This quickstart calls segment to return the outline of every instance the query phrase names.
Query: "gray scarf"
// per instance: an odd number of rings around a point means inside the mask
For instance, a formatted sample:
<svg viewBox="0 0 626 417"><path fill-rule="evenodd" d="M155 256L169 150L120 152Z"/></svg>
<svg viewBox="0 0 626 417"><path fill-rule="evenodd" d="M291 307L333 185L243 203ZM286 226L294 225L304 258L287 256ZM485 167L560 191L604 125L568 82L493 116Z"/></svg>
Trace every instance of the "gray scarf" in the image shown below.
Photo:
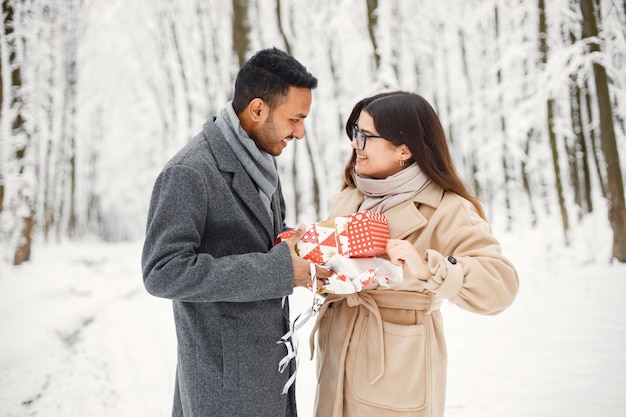
<svg viewBox="0 0 626 417"><path fill-rule="evenodd" d="M360 176L355 170L355 180L357 188L365 195L365 199L358 210L369 210L382 213L399 204L412 198L422 190L430 181L420 168L417 163L414 163L397 173L384 179L376 179L366 176Z"/></svg>
<svg viewBox="0 0 626 417"><path fill-rule="evenodd" d="M271 201L272 197L276 191L278 183L278 173L275 160L273 156L259 149L256 144L241 127L239 119L232 106L231 100L220 113L216 116L216 124L221 130L237 158L245 170L256 185L263 203L269 214L271 219L273 219L273 212L271 208Z"/></svg>

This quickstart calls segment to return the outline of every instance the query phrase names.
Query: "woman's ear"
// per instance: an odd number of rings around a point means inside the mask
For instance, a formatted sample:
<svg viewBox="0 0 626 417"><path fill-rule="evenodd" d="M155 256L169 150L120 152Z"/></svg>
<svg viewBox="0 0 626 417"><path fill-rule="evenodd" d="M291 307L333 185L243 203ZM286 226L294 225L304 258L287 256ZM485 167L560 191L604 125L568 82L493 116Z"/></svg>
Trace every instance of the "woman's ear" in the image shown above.
<svg viewBox="0 0 626 417"><path fill-rule="evenodd" d="M404 144L402 145L401 146L401 155L402 159L407 160L413 157L412 153L408 147Z"/></svg>

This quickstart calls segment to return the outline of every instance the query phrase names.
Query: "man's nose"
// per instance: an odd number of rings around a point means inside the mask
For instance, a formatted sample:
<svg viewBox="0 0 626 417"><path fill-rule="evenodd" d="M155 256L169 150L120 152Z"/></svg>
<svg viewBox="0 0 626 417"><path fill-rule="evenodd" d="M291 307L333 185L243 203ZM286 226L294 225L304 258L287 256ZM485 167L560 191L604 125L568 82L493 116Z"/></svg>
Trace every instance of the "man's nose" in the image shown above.
<svg viewBox="0 0 626 417"><path fill-rule="evenodd" d="M304 126L305 125L301 124L300 125L296 127L292 133L292 136L297 139L301 139L304 137L305 131Z"/></svg>

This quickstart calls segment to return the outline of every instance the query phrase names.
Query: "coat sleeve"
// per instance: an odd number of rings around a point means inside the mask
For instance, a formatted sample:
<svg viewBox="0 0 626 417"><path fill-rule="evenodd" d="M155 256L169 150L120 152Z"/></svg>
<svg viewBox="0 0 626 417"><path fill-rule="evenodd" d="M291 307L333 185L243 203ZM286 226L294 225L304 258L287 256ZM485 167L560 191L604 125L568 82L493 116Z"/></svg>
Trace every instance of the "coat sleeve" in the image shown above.
<svg viewBox="0 0 626 417"><path fill-rule="evenodd" d="M278 298L291 294L293 290L293 271L290 254L286 244L279 244L269 250L261 243L255 244L255 227L251 224L239 224L241 219L233 218L233 208L219 206L224 198L210 195L204 176L194 167L183 165L175 165L167 168L157 178L152 195L142 256L142 268L144 283L148 292L155 296L182 301L201 302L247 302ZM209 241L216 252L232 248L229 253L213 254L202 248ZM217 217L214 221L211 216Z"/></svg>
<svg viewBox="0 0 626 417"><path fill-rule="evenodd" d="M425 256L431 275L424 284L424 288L433 292L440 297L448 299L462 308L481 314L497 314L509 306L515 299L519 286L519 280L516 270L510 261L503 256L500 244L491 233L489 224L479 216L470 203L457 196L453 196L459 206L457 210L447 211L446 218L438 219L441 227L445 227L447 232L442 235L450 236L449 241L441 242L441 250L431 249L426 251Z"/></svg>

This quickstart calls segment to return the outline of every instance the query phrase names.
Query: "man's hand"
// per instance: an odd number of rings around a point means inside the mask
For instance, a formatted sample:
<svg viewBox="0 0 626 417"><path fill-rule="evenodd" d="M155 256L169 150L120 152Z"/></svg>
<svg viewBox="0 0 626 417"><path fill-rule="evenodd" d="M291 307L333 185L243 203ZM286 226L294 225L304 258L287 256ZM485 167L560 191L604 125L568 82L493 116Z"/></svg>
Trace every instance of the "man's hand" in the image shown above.
<svg viewBox="0 0 626 417"><path fill-rule="evenodd" d="M289 248L292 260L294 280L294 287L300 286L310 288L311 284L311 272L310 268L311 262L300 258L296 252L295 247L296 243L305 235L306 227L303 223L291 237L285 240ZM316 265L316 276L318 280L318 287L324 285L324 281L332 272Z"/></svg>

